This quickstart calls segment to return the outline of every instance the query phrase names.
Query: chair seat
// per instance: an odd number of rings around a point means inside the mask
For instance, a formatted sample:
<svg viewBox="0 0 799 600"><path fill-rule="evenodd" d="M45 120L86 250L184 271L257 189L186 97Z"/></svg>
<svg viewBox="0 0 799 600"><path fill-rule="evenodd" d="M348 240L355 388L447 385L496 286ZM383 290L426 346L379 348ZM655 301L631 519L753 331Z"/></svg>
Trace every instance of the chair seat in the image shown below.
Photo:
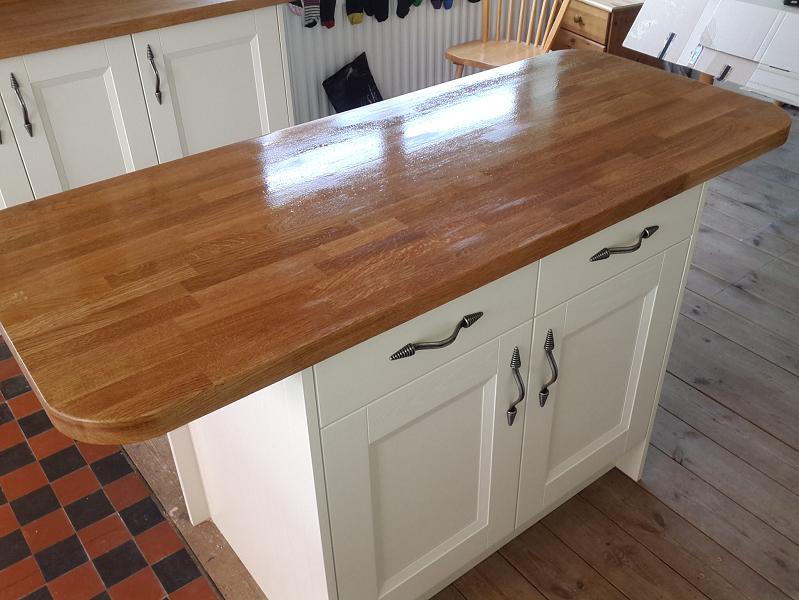
<svg viewBox="0 0 799 600"><path fill-rule="evenodd" d="M445 53L445 57L451 62L481 69L485 69L502 66L510 63L534 57L544 53L542 48L531 44L503 41L473 41L449 47Z"/></svg>

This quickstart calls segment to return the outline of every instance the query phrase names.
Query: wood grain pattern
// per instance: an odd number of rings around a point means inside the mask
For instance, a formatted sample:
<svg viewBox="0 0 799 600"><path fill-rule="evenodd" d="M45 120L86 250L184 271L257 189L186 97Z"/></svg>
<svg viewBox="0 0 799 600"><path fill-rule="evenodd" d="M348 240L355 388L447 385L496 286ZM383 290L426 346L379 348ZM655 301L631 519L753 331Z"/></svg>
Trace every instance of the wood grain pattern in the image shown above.
<svg viewBox="0 0 799 600"><path fill-rule="evenodd" d="M0 0L0 59L6 58L124 35L283 3L284 0L72 0L66 2L60 0Z"/></svg>
<svg viewBox="0 0 799 600"><path fill-rule="evenodd" d="M70 436L94 442L128 442L157 436L236 400L675 195L784 142L791 120L777 107L669 75L620 58L588 52L566 51L511 65L375 105L15 207L0 213L0 322L55 425Z"/></svg>

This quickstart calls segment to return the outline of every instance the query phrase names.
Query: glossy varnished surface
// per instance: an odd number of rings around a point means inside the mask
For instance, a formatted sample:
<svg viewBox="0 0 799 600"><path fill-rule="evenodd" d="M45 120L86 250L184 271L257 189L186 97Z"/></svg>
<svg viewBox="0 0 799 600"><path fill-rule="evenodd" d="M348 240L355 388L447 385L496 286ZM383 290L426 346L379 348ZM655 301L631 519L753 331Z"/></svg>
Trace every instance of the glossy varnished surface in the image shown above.
<svg viewBox="0 0 799 600"><path fill-rule="evenodd" d="M124 35L281 3L283 0L0 0L0 59Z"/></svg>
<svg viewBox="0 0 799 600"><path fill-rule="evenodd" d="M166 432L551 253L783 143L791 121L776 107L608 55L570 51L550 54L358 110L9 209L0 213L0 320L56 425L70 435L96 442L139 440Z"/></svg>

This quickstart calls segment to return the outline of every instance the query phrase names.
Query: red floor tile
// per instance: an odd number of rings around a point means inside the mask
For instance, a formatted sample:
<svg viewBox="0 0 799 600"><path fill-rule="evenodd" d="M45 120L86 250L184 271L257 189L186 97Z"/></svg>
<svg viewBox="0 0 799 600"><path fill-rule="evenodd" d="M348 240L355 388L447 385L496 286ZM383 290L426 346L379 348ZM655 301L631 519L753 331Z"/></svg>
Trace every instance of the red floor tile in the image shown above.
<svg viewBox="0 0 799 600"><path fill-rule="evenodd" d="M21 371L17 363L14 358L11 358L0 361L0 382L20 374Z"/></svg>
<svg viewBox="0 0 799 600"><path fill-rule="evenodd" d="M149 496L150 491L138 473L131 473L108 484L104 488L107 496L116 510L119 511Z"/></svg>
<svg viewBox="0 0 799 600"><path fill-rule="evenodd" d="M38 461L72 445L74 441L54 428L37 435L28 440L29 445Z"/></svg>
<svg viewBox="0 0 799 600"><path fill-rule="evenodd" d="M58 509L22 527L23 534L32 552L36 553L65 539L74 534L73 528L63 509Z"/></svg>
<svg viewBox="0 0 799 600"><path fill-rule="evenodd" d="M104 591L105 588L96 570L90 561L73 570L55 579L48 584L48 587L54 600L86 600L94 597Z"/></svg>
<svg viewBox="0 0 799 600"><path fill-rule="evenodd" d="M82 442L77 442L78 447L85 460L90 464L108 456L120 450L119 445L99 445L89 444Z"/></svg>
<svg viewBox="0 0 799 600"><path fill-rule="evenodd" d="M18 600L38 589L44 584L44 580L40 570L34 558L30 556L1 571L0 572L0 600Z"/></svg>
<svg viewBox="0 0 799 600"><path fill-rule="evenodd" d="M170 594L170 600L216 600L218 596L206 579L201 577Z"/></svg>
<svg viewBox="0 0 799 600"><path fill-rule="evenodd" d="M51 485L55 494L62 506L65 506L99 489L100 485L98 480L89 466L85 466L53 482Z"/></svg>
<svg viewBox="0 0 799 600"><path fill-rule="evenodd" d="M90 558L95 558L115 548L128 540L132 537L118 514L114 513L87 527L78 532L78 536Z"/></svg>
<svg viewBox="0 0 799 600"><path fill-rule="evenodd" d="M25 495L46 485L48 482L44 472L38 462L33 462L12 472L0 477L0 487L9 501L15 500Z"/></svg>
<svg viewBox="0 0 799 600"><path fill-rule="evenodd" d="M0 451L4 450L24 441L24 436L17 422L15 421L11 421L0 426Z"/></svg>
<svg viewBox="0 0 799 600"><path fill-rule="evenodd" d="M33 392L27 392L6 402L17 420L43 409L38 399Z"/></svg>
<svg viewBox="0 0 799 600"><path fill-rule="evenodd" d="M165 597L163 588L151 568L148 567L107 589L112 600L160 600Z"/></svg>
<svg viewBox="0 0 799 600"><path fill-rule="evenodd" d="M155 526L136 537L136 541L145 559L152 565L183 547L183 543L181 539L175 532L172 527L168 522L164 521Z"/></svg>
<svg viewBox="0 0 799 600"><path fill-rule="evenodd" d="M16 518L11 508L10 504L5 504L0 507L0 538L19 528Z"/></svg>

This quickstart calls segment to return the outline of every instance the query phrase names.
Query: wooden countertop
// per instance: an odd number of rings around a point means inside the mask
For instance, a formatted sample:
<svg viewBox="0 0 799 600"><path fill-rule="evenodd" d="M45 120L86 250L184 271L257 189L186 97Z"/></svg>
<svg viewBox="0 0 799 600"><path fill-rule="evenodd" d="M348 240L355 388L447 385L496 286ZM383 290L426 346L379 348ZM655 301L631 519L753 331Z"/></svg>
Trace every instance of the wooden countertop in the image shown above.
<svg viewBox="0 0 799 600"><path fill-rule="evenodd" d="M774 106L604 54L567 50L469 77L361 109L0 211L0 323L54 424L66 434L92 442L130 442L163 434L673 196L783 143L791 124L786 114Z"/></svg>
<svg viewBox="0 0 799 600"><path fill-rule="evenodd" d="M119 36L282 3L287 0L0 0L0 59Z"/></svg>

